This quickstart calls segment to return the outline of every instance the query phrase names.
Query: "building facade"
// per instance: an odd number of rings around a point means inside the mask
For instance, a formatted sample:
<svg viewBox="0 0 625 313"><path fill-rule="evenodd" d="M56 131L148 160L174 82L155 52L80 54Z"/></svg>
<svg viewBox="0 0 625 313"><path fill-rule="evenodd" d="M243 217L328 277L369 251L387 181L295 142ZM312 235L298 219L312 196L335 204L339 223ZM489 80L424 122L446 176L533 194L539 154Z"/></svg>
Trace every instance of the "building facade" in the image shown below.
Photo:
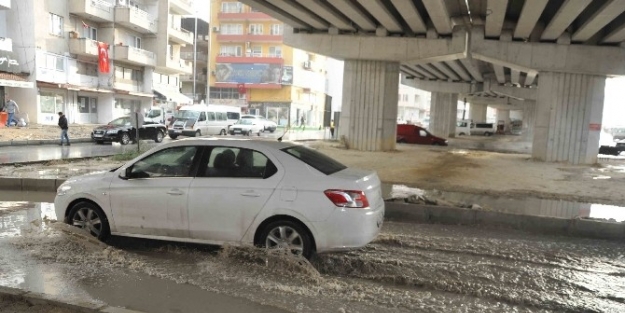
<svg viewBox="0 0 625 313"><path fill-rule="evenodd" d="M180 92L179 75L192 73L192 63L182 59L180 53L182 45L193 44L193 35L181 29L182 15L194 14L189 0L12 0L19 4L7 18L7 33L14 38L14 50L22 64L21 69L36 86L31 89L16 89L10 93L28 116L31 123L55 124L59 110L65 112L70 123L105 123L114 118L137 111L144 111L154 104L155 94L170 102L190 102Z"/></svg>
<svg viewBox="0 0 625 313"><path fill-rule="evenodd" d="M257 12L251 8L236 1L220 0L211 0L211 41L208 79L210 88L209 103L234 105L242 107L244 112L265 116L281 125L300 125L302 121L308 126L318 126L322 124L326 102L326 57L291 48L283 44L283 23L263 13Z"/></svg>
<svg viewBox="0 0 625 313"><path fill-rule="evenodd" d="M193 74L180 76L181 82L181 92L186 96L193 99L194 103L207 103L208 66L209 38L209 23L199 18L183 18L182 27L195 35L196 37L194 45L187 45L182 48L181 57L186 60L194 64Z"/></svg>

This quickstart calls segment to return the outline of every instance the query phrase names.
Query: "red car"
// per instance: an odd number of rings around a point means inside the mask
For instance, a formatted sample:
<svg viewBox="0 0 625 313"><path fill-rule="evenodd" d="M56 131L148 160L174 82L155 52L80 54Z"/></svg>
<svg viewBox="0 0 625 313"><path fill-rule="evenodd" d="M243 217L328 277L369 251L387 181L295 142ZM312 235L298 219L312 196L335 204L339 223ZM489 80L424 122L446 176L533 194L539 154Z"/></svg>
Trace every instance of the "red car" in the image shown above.
<svg viewBox="0 0 625 313"><path fill-rule="evenodd" d="M397 134L396 141L399 143L410 143L417 144L434 145L447 146L447 140L433 135L425 129L421 127L416 125L406 124L397 124Z"/></svg>

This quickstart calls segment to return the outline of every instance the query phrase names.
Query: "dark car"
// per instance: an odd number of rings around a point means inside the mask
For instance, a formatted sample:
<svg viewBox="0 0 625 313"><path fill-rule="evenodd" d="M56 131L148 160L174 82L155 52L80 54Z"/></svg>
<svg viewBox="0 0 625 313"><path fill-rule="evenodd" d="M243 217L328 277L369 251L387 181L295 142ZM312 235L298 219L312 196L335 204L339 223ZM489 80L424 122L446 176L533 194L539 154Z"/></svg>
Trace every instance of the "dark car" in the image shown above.
<svg viewBox="0 0 625 313"><path fill-rule="evenodd" d="M97 144L101 144L105 142L118 142L123 145L125 145L136 140L136 130L132 124L132 120L129 116L125 116L113 120L106 125L95 128L90 136ZM162 141L167 131L166 126L161 124L149 122L143 124L139 131L140 140L153 140L158 143Z"/></svg>
<svg viewBox="0 0 625 313"><path fill-rule="evenodd" d="M397 134L396 141L399 143L408 143L419 144L434 145L447 146L447 140L433 135L425 129L421 127L416 125L406 124L397 124Z"/></svg>

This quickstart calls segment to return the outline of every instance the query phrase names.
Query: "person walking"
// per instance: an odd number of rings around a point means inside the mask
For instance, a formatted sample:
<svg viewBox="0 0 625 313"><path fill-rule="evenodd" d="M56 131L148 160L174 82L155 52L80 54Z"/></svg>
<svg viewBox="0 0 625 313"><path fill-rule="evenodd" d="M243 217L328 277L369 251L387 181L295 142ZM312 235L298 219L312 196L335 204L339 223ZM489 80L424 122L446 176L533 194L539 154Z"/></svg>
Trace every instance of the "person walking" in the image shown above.
<svg viewBox="0 0 625 313"><path fill-rule="evenodd" d="M332 119L330 124L330 128L331 138L333 139L334 137L334 133L335 129L334 120Z"/></svg>
<svg viewBox="0 0 625 313"><path fill-rule="evenodd" d="M59 118L58 125L61 129L61 140L59 145L62 146L65 138L65 140L67 144L67 146L70 146L70 141L67 133L68 131L68 124L67 120L65 116L62 112L58 112Z"/></svg>
<svg viewBox="0 0 625 313"><path fill-rule="evenodd" d="M300 121L300 126L303 131L305 128L305 119L304 115L302 115Z"/></svg>
<svg viewBox="0 0 625 313"><path fill-rule="evenodd" d="M9 94L5 94L5 103L4 110L7 112L8 116L6 126L9 127L11 126L11 123L14 119L15 113L19 113L19 107L15 101L11 99L10 100ZM18 124L16 119L16 121L16 127Z"/></svg>

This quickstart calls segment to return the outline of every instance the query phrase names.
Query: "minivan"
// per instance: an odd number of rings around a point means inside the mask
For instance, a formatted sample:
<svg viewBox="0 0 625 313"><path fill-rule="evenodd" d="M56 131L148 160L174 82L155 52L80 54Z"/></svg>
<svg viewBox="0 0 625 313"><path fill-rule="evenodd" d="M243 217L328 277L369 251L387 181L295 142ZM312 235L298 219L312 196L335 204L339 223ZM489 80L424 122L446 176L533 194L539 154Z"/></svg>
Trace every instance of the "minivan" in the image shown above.
<svg viewBox="0 0 625 313"><path fill-rule="evenodd" d="M396 139L398 143L408 143L419 144L434 145L447 146L447 140L433 135L425 129L421 127L416 125L406 124L397 124L397 135Z"/></svg>
<svg viewBox="0 0 625 313"><path fill-rule="evenodd" d="M233 120L240 116L240 107L221 105L190 105L181 107L175 114L172 126L168 129L168 134L171 139L175 139L179 136L192 136L197 137L205 135L227 135L228 127L234 123Z"/></svg>

